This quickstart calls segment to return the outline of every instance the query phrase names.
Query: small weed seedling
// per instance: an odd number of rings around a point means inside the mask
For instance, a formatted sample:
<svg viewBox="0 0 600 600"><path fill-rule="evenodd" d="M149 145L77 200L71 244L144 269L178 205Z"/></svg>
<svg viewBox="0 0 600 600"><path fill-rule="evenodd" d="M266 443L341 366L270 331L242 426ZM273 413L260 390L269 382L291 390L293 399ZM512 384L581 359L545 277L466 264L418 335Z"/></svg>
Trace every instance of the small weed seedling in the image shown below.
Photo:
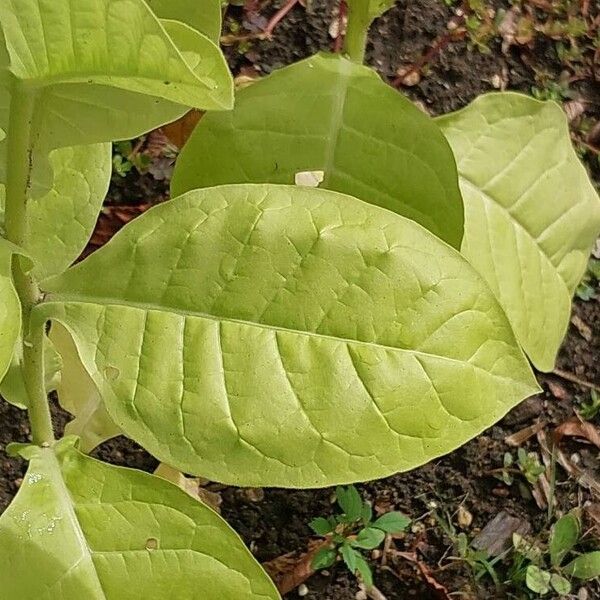
<svg viewBox="0 0 600 600"><path fill-rule="evenodd" d="M513 537L513 555L512 564L509 574L509 583L533 597L538 597L554 592L560 596L565 596L571 593L573 579L588 580L600 576L600 551L578 552L582 544L580 518L573 512L562 517L552 526L547 547L535 544L516 534Z"/></svg>
<svg viewBox="0 0 600 600"><path fill-rule="evenodd" d="M588 420L593 420L600 412L600 395L597 391L592 389L590 392L590 402L584 403L581 406L579 410L579 414L583 419Z"/></svg>
<svg viewBox="0 0 600 600"><path fill-rule="evenodd" d="M411 522L410 518L399 512L389 512L374 520L371 504L363 500L355 486L341 487L336 488L336 501L342 513L328 518L320 517L313 520L310 525L314 532L330 541L329 547L323 548L315 555L312 565L315 570L325 569L333 565L340 558L353 575L357 575L368 589L373 585L372 571L362 551L376 549L382 544L387 534L395 534L405 531Z"/></svg>
<svg viewBox="0 0 600 600"><path fill-rule="evenodd" d="M509 486L514 483L514 475L521 475L529 484L534 485L545 471L545 467L540 462L538 453L532 452L528 452L523 448L518 448L516 462L512 453L506 452L503 459L503 467L499 469L500 473L494 472L495 476Z"/></svg>

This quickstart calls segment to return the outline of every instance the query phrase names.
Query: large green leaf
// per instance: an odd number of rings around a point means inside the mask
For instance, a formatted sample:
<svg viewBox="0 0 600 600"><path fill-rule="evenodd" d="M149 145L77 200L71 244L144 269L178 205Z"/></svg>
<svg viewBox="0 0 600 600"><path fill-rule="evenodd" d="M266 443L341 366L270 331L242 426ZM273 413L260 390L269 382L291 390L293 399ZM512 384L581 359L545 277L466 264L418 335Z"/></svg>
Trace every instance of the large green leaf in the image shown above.
<svg viewBox="0 0 600 600"><path fill-rule="evenodd" d="M155 14L161 18L179 21L185 23L205 35L215 43L219 42L222 24L222 4L221 0L202 0L199 2L190 2L190 0L147 0L148 4Z"/></svg>
<svg viewBox="0 0 600 600"><path fill-rule="evenodd" d="M13 256L20 251L11 243L0 237L0 381L2 381L11 364L16 343L21 331L21 304L12 280L12 264Z"/></svg>
<svg viewBox="0 0 600 600"><path fill-rule="evenodd" d="M514 93L484 95L462 111L440 118L438 122L449 140L457 159L465 208L465 233L462 252L489 284L507 313L518 339L536 367L544 371L552 370L558 349L568 326L572 295L585 270L591 247L600 232L600 202L584 168L573 150L565 115L556 103L539 101Z"/></svg>
<svg viewBox="0 0 600 600"><path fill-rule="evenodd" d="M167 481L141 472L107 465L83 455L74 448L72 437L58 443L54 449L29 447L23 453L32 460L17 497L0 519L0 589L5 600L191 600L274 600L280 598L273 585L238 537L216 513Z"/></svg>
<svg viewBox="0 0 600 600"><path fill-rule="evenodd" d="M336 55L320 54L281 70L238 92L235 109L229 113L205 115L185 147L177 163L172 186L173 196L201 187L232 183L294 183L296 173L308 171L324 171L322 187L349 194L394 211L416 221L455 247L459 248L463 233L463 206L458 185L455 162L448 144L435 124L404 97L382 82L375 72Z"/></svg>
<svg viewBox="0 0 600 600"><path fill-rule="evenodd" d="M47 302L37 308L38 317L58 319L73 335L82 361L98 388L115 423L162 461L187 472L234 484L312 487L373 478L412 468L455 448L499 419L517 402L539 389L501 309L486 285L461 255L410 220L353 198L325 190L275 185L241 185L195 191L155 208L125 227L108 245L62 275L46 282Z"/></svg>
<svg viewBox="0 0 600 600"><path fill-rule="evenodd" d="M14 76L13 86L24 87L36 97L31 144L35 172L31 184L51 185L50 172L45 158L49 151L56 148L129 138L177 118L191 107L222 110L232 107L232 80L224 58L217 47L208 38L180 23L161 24L143 0L22 0L18 3L8 0L0 0L0 22L10 57L10 68ZM0 127L6 129L7 110L0 110ZM1 106L7 105L7 89L0 99Z"/></svg>

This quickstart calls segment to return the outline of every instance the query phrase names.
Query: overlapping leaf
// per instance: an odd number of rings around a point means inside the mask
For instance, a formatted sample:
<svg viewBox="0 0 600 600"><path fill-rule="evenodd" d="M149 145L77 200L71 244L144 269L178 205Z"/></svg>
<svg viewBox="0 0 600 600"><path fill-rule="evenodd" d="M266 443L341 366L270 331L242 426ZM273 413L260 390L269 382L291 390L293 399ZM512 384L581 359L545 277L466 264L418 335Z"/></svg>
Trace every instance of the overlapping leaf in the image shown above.
<svg viewBox="0 0 600 600"><path fill-rule="evenodd" d="M58 398L61 406L72 414L75 418L65 426L65 435L75 435L80 438L80 446L81 450L88 453L105 441L119 435L121 431L114 423L108 414L93 380L83 366L78 355L77 350L67 331L58 323L54 323L50 333L50 338L59 349L63 367L60 381L57 387Z"/></svg>
<svg viewBox="0 0 600 600"><path fill-rule="evenodd" d="M37 99L33 121L36 132L31 141L35 172L31 183L49 186L51 179L45 157L54 148L129 138L177 118L191 107L210 109L230 108L232 104L232 82L227 66L218 48L204 36L179 22L164 28L143 0L55 0L51 2L40 0L24 0L16 5L10 0L0 0L0 22L8 51L14 86L25 86ZM6 89L0 104L6 105ZM6 122L1 122L0 127L6 130ZM6 111L0 111L6 120Z"/></svg>
<svg viewBox="0 0 600 600"><path fill-rule="evenodd" d="M294 183L297 174L306 171L324 171L322 187L349 194L394 211L418 222L455 247L459 248L463 233L463 207L457 180L456 166L450 148L436 125L410 102L380 80L375 72L338 56L321 54L280 70L237 93L235 110L227 113L205 115L186 145L177 163L172 188L174 196L196 188L229 183Z"/></svg>
<svg viewBox="0 0 600 600"><path fill-rule="evenodd" d="M273 585L238 537L216 513L167 481L138 471L106 465L83 455L74 448L72 438L65 438L53 448L30 447L22 451L31 462L18 495L0 519L0 586L3 598L24 600L179 600L183 598L209 600L277 600L279 596Z"/></svg>
<svg viewBox="0 0 600 600"><path fill-rule="evenodd" d="M221 0L203 0L200 2L191 2L188 0L147 0L148 4L155 14L161 18L179 21L187 24L206 36L214 42L218 44L221 31L222 11L222 4Z"/></svg>
<svg viewBox="0 0 600 600"><path fill-rule="evenodd" d="M46 282L47 303L37 307L38 318L59 320L74 337L82 362L95 383L115 424L159 458L181 470L233 484L313 487L374 478L417 466L458 446L493 423L537 387L503 312L486 285L461 256L412 221L345 195L323 190L271 185L240 185L196 191L153 209L130 224L106 246L64 274Z"/></svg>
<svg viewBox="0 0 600 600"><path fill-rule="evenodd" d="M19 249L9 242L0 237L0 382L3 379L11 363L16 343L21 331L21 305L13 283L11 266L14 255L20 253Z"/></svg>
<svg viewBox="0 0 600 600"><path fill-rule="evenodd" d="M552 370L558 349L568 326L572 295L585 270L591 247L600 232L600 202L584 168L572 148L567 121L562 111L555 103L543 103L519 94L507 93L483 96L463 110L438 120L454 151L458 164L461 188L465 203L465 233L462 252L489 284L507 313L518 339L536 367L545 371Z"/></svg>

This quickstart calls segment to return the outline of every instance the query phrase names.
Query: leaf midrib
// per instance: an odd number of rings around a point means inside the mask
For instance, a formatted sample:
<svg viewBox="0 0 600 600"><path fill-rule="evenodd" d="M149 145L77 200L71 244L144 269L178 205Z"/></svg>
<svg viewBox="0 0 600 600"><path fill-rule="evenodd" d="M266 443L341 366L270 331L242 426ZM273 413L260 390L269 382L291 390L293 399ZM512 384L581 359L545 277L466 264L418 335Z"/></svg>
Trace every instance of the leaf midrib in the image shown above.
<svg viewBox="0 0 600 600"><path fill-rule="evenodd" d="M87 559L98 584L98 588L104 600L108 600L95 566L93 559L92 552L86 540L85 535L76 515L72 498L64 480L61 467L53 449L42 449L42 456L46 455L46 465L60 504L64 507L67 519L71 525L82 553Z"/></svg>
<svg viewBox="0 0 600 600"><path fill-rule="evenodd" d="M471 362L446 356L433 354L413 349L360 340L301 330L229 317L224 317L199 311L184 310L171 307L162 306L154 303L147 303L102 297L79 296L75 294L50 294L44 303L38 305L37 310L41 310L54 304L76 303L103 306L112 306L175 314L185 317L196 317L218 322L227 322L252 327L256 327L273 331L307 336L347 344L353 344L396 352L404 352L417 356L421 356L463 365L467 365L498 379L519 383L518 379L495 373ZM496 340L503 343L508 343L504 340Z"/></svg>

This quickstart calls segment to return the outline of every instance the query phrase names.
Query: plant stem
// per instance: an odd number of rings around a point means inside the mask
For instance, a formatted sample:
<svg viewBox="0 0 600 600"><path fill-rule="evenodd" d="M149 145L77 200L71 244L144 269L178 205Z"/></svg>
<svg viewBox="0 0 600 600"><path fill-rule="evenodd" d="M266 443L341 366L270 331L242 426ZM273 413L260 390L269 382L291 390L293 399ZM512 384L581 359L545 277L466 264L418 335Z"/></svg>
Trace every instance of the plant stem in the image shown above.
<svg viewBox="0 0 600 600"><path fill-rule="evenodd" d="M31 172L31 136L35 104L35 93L24 88L20 82L13 82L8 130L7 151L8 163L7 167L5 213L5 228L7 239L21 248L26 247L27 227L27 217L26 210ZM31 315L33 307L40 301L40 290L34 278L23 269L22 257L13 256L13 278L15 287L20 299L22 310L22 318L23 358L21 367L29 402L28 408L33 440L37 445L54 442L54 436L49 407L44 382L44 327L41 323L31 328Z"/></svg>
<svg viewBox="0 0 600 600"><path fill-rule="evenodd" d="M370 23L370 19L366 13L360 11L356 3L352 6L349 6L347 11L348 19L343 51L352 61L360 64L364 63L368 32Z"/></svg>

